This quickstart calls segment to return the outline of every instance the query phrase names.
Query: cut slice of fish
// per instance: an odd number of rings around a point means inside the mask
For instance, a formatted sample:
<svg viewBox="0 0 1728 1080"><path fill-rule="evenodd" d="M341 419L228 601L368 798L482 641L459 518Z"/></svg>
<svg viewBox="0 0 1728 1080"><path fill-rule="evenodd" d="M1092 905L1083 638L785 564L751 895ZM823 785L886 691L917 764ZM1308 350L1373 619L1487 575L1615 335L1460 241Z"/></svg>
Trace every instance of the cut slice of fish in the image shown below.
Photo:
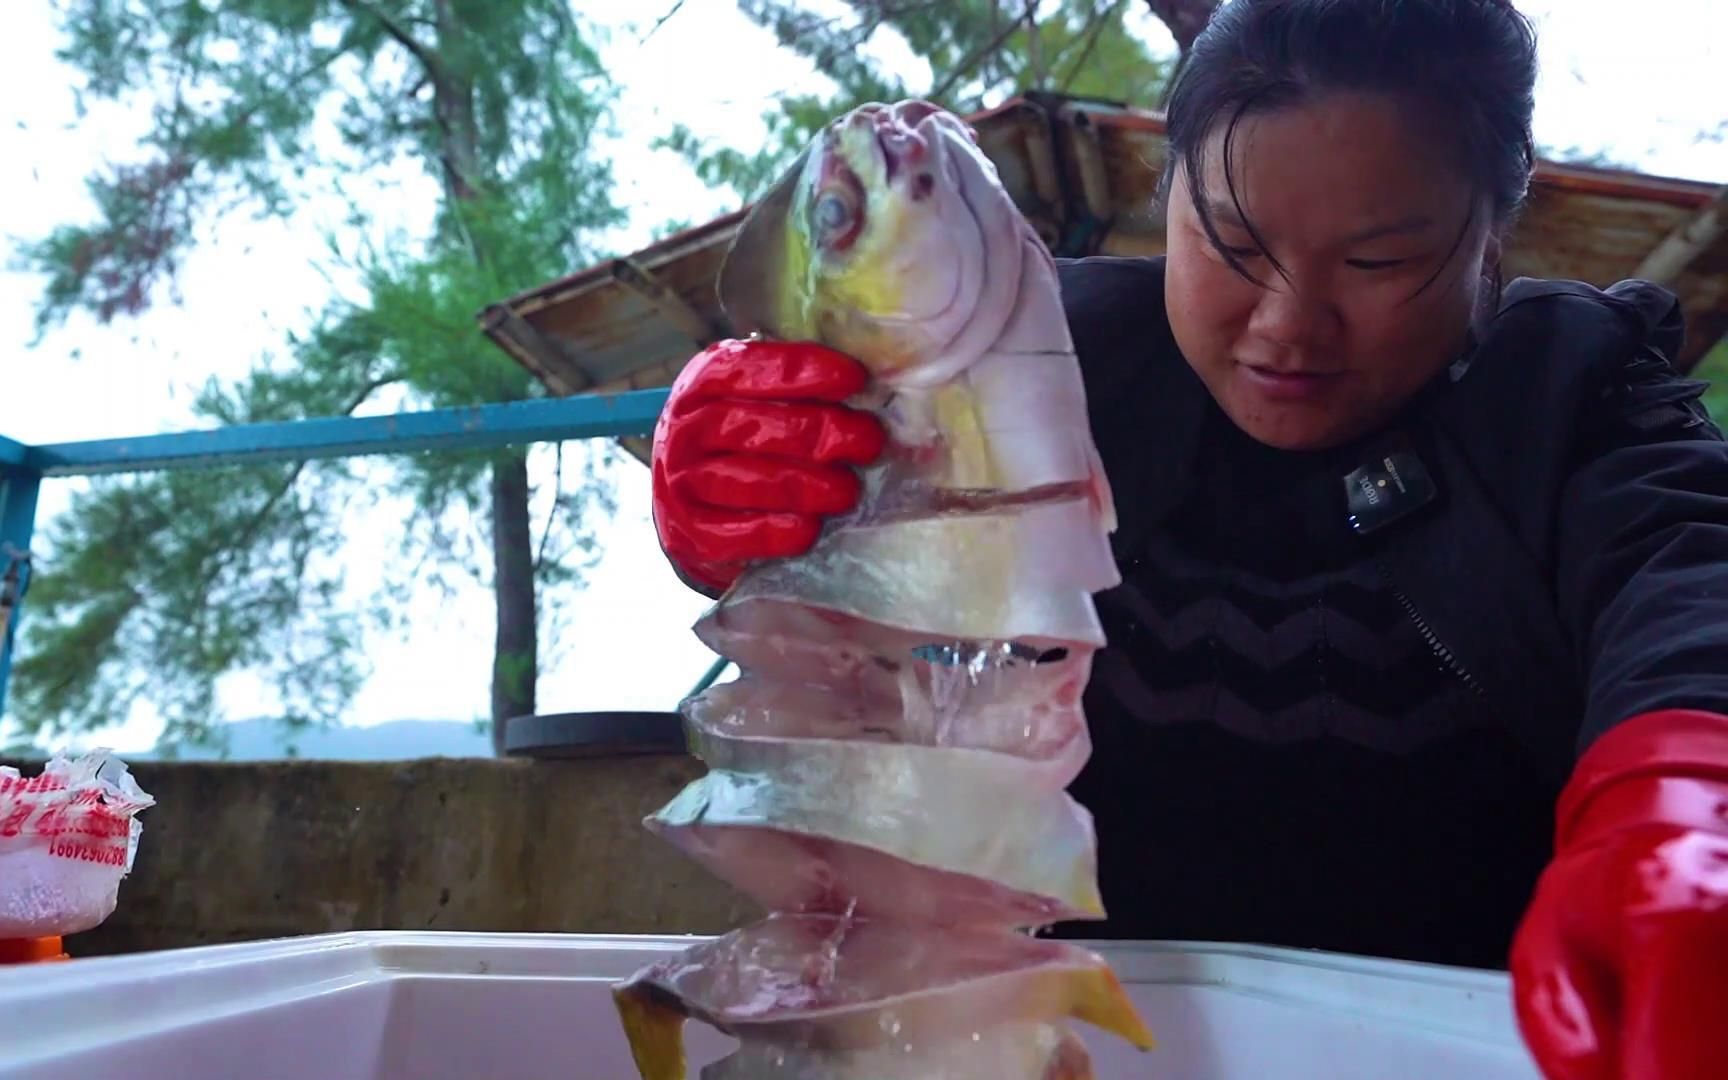
<svg viewBox="0 0 1728 1080"><path fill-rule="evenodd" d="M858 1050L824 1051L801 1046L758 1041L744 1044L733 1054L702 1069L699 1080L1094 1080L1090 1057L1083 1043L1065 1025L1017 1021L979 1032L959 1033L939 1042L922 1045L892 1041L883 1046Z"/></svg>
<svg viewBox="0 0 1728 1080"><path fill-rule="evenodd" d="M1034 638L1011 641L969 640L880 626L855 617L791 602L765 598L726 604L704 616L697 634L714 651L736 662L746 674L725 691L717 687L686 704L687 715L755 717L756 724L816 692L829 694L832 724L855 718L857 738L994 750L1034 759L1078 755L1062 783L1070 782L1091 749L1081 702L1095 653L1091 647L1059 638ZM770 692L775 686L787 690L783 699Z"/></svg>
<svg viewBox="0 0 1728 1080"><path fill-rule="evenodd" d="M724 740L737 740L746 745L808 741L827 754L830 742L978 752L1001 755L1001 775L1028 790L1051 792L1065 789L1083 768L1092 747L1076 695L1060 682L1023 680L1019 687L985 686L965 672L934 667L923 681L908 661L895 682L883 679L852 694L838 694L830 687L765 679L754 673L711 687L683 704L690 750L716 768L738 760Z"/></svg>
<svg viewBox="0 0 1728 1080"><path fill-rule="evenodd" d="M1149 1050L1155 1043L1107 963L1095 953L1077 945L999 929L919 926L845 916L775 915L646 968L612 988L639 1069L645 1080L686 1080L687 1066L681 1027L692 1018L739 1039L744 1046L770 1044L830 1055L895 1045L934 1046L1010 1024L1082 1020Z"/></svg>
<svg viewBox="0 0 1728 1080"><path fill-rule="evenodd" d="M742 575L720 603L728 606L758 599L789 601L943 639L978 640L1051 639L1098 647L1105 643L1091 595L1116 583L1115 565L1107 537L1096 527L1095 506L1083 494L1065 500L988 513L960 513L905 520L878 526L848 526L828 533L803 557L759 563Z"/></svg>
<svg viewBox="0 0 1728 1080"><path fill-rule="evenodd" d="M1096 881L1096 842L1090 813L1067 793L1040 776L1044 764L996 752L864 741L738 737L692 725L691 748L711 769L650 818L645 825L763 906L778 911L845 910L881 917L1030 925L1105 916Z"/></svg>

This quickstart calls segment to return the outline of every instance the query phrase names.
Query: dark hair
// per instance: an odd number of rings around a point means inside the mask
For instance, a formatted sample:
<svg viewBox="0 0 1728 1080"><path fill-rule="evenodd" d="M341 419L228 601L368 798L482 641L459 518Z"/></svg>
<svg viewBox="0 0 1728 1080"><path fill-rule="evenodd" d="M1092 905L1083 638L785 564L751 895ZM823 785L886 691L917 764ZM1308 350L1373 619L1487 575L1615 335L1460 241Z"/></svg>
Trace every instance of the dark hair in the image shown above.
<svg viewBox="0 0 1728 1080"><path fill-rule="evenodd" d="M1240 214L1230 159L1236 127L1245 116L1296 105L1333 91L1382 93L1406 99L1422 109L1421 122L1452 141L1478 192L1487 195L1495 223L1508 224L1524 201L1535 159L1531 129L1537 61L1534 28L1507 0L1228 0L1194 42L1167 107L1168 158L1161 188L1167 192L1175 167L1182 167L1193 191L1196 210L1210 241L1237 273L1253 278L1219 239L1202 191L1204 152L1209 136L1224 123L1224 182ZM1469 229L1469 218L1442 267L1449 264ZM1242 213L1254 243L1265 251L1261 236Z"/></svg>

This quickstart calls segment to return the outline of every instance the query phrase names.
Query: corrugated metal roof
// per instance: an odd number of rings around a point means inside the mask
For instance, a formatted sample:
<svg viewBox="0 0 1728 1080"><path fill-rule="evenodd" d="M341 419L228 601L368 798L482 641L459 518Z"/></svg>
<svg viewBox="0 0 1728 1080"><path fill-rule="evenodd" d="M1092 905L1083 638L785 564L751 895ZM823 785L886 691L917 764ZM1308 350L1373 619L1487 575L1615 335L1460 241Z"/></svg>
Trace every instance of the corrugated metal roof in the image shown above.
<svg viewBox="0 0 1728 1080"><path fill-rule="evenodd" d="M485 332L558 395L667 385L699 346L732 333L713 291L723 254L745 211L739 210L618 259L612 259L490 305L480 316ZM1506 274L1578 279L1601 285L1652 271L1645 261L1665 240L1693 226L1682 248L1693 254L1668 284L1686 303L1690 333L1681 364L1688 368L1728 332L1728 234L1723 230L1722 189L1716 185L1544 161L1537 168L1529 204L1509 240L1504 259ZM1163 228L1153 198L1165 155L1164 125L1161 116L1115 104L1038 95L1018 98L969 119L1013 198L1051 246L1062 253L1157 254L1163 250Z"/></svg>

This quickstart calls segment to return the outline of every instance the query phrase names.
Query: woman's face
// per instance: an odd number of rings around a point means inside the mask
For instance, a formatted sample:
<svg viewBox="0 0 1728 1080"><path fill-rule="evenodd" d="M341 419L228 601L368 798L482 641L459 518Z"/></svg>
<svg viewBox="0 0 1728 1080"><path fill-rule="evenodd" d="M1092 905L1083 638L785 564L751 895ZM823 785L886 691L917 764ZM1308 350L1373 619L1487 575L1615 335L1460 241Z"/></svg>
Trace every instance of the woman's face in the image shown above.
<svg viewBox="0 0 1728 1080"><path fill-rule="evenodd" d="M1177 345L1227 415L1250 436L1273 447L1294 450L1325 449L1368 432L1388 418L1458 354L1466 339L1487 260L1498 256L1487 208L1461 170L1424 131L1417 114L1386 97L1336 94L1305 105L1243 118L1233 139L1233 187L1242 209L1267 246L1257 251L1224 181L1221 129L1207 148L1204 188L1217 234L1261 285L1240 277L1207 238L1183 169L1175 170L1168 206L1166 302Z"/></svg>

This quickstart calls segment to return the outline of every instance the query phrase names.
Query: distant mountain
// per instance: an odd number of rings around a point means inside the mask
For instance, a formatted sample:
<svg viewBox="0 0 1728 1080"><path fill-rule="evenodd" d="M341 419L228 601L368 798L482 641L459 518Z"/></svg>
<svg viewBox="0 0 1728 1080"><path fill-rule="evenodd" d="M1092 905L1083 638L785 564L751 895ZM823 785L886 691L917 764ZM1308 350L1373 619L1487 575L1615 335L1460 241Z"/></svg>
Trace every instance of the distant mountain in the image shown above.
<svg viewBox="0 0 1728 1080"><path fill-rule="evenodd" d="M227 754L213 748L184 747L173 756L178 760L262 761L292 759L363 761L400 760L427 757L493 757L490 734L470 722L417 720L396 721L363 727L312 728L288 733L274 719L253 719L223 725L228 737ZM121 755L128 760L161 760L164 756L159 747L153 751Z"/></svg>

